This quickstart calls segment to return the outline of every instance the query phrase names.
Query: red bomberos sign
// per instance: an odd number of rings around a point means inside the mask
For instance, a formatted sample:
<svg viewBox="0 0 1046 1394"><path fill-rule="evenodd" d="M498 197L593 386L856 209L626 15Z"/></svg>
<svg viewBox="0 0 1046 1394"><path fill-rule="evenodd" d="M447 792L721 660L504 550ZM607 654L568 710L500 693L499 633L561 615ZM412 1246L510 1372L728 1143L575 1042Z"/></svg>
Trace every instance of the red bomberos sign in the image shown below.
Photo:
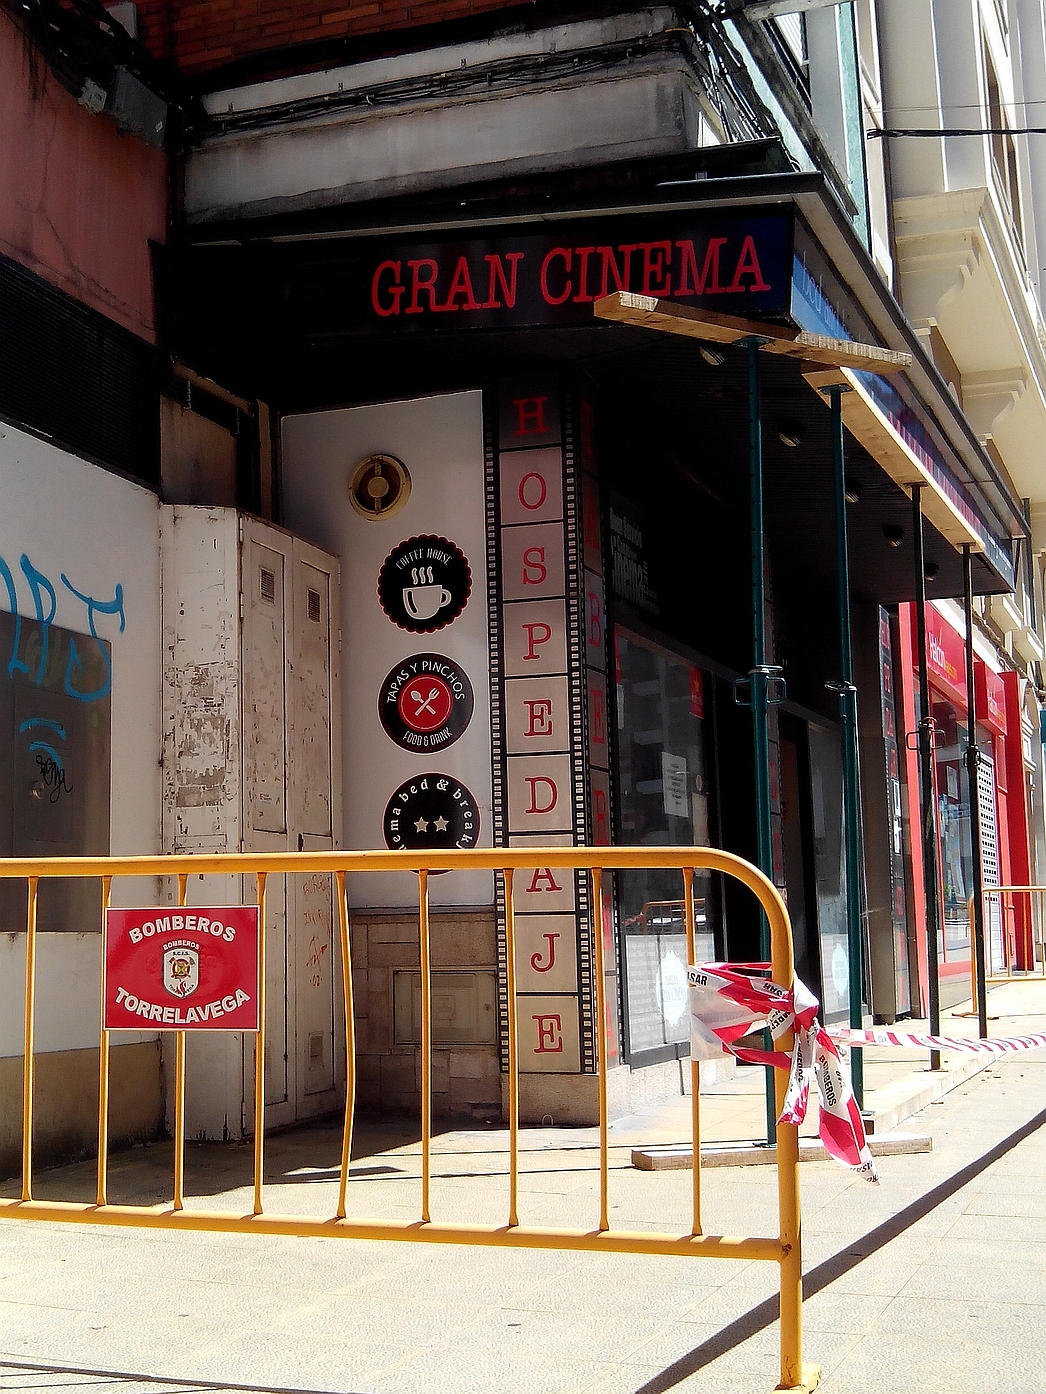
<svg viewBox="0 0 1046 1394"><path fill-rule="evenodd" d="M259 914L257 906L217 906L209 907L154 907L105 911L104 1025L106 1029L213 1030L257 1031L259 1024L258 999L259 959Z"/></svg>

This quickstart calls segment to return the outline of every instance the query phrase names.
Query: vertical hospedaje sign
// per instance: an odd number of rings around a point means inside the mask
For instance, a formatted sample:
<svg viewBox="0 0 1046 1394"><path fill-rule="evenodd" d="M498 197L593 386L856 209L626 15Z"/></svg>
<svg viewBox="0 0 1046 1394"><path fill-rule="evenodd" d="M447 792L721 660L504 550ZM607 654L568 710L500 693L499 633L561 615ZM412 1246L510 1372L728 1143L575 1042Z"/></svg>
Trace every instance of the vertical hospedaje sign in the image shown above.
<svg viewBox="0 0 1046 1394"><path fill-rule="evenodd" d="M607 755L604 604L593 418L590 405L556 377L537 375L500 381L496 424L498 573L500 577L500 665L495 665L495 761L502 771L496 841L518 848L609 843L609 763ZM525 1072L575 1073L594 1069L592 914L587 876L536 866L515 876L514 888L520 1065Z"/></svg>

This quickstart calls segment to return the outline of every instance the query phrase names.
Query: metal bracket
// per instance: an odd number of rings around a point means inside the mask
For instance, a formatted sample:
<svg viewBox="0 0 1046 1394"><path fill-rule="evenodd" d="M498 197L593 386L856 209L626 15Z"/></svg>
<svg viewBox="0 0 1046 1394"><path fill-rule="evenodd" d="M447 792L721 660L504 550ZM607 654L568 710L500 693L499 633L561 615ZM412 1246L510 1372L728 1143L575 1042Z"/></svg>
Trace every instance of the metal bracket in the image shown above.
<svg viewBox="0 0 1046 1394"><path fill-rule="evenodd" d="M932 751L939 745L938 737L939 725L932 717L918 723L916 730L907 732L905 736L905 745L907 750L918 751L922 749L922 737L925 732L929 734L929 747Z"/></svg>
<svg viewBox="0 0 1046 1394"><path fill-rule="evenodd" d="M784 668L780 665L764 665L751 669L747 677L738 678L732 683L734 705L752 708L752 678L760 675L765 678L767 687L767 706L780 705L787 697L786 681L782 675ZM771 696L770 691L771 683L777 687L777 695Z"/></svg>
<svg viewBox="0 0 1046 1394"><path fill-rule="evenodd" d="M856 685L838 680L828 680L824 685L826 689L839 695L851 693L856 694L858 690Z"/></svg>

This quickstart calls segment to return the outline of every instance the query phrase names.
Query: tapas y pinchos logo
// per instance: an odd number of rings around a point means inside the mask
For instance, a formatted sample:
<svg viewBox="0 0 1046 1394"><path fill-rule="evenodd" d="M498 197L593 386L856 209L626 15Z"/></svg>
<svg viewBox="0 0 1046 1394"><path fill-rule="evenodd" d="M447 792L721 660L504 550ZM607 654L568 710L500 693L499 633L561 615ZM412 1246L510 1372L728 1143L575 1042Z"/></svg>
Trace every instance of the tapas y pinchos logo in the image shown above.
<svg viewBox="0 0 1046 1394"><path fill-rule="evenodd" d="M447 748L466 731L474 710L474 694L469 678L461 666L443 655L434 653L417 653L406 658L388 673L382 685L378 700L378 713L383 728L390 739L404 750L429 752Z"/></svg>

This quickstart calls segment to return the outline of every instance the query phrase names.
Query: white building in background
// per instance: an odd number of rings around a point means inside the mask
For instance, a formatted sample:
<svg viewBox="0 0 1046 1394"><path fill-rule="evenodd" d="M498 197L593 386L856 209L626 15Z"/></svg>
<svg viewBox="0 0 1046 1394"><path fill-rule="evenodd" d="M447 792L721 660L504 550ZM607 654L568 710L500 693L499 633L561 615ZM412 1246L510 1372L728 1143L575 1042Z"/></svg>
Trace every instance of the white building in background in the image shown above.
<svg viewBox="0 0 1046 1394"><path fill-rule="evenodd" d="M1019 545L1015 593L976 601L978 644L986 647L985 663L999 675L1012 674L1011 725L1006 794L1012 855L1022 804L1028 819L1029 860L1012 857L1009 875L1016 882L1041 882L1046 871L1043 814L1043 753L1039 719L1044 701L1043 555L1046 550L1046 217L1046 135L1024 133L1024 128L1046 126L1046 11L1040 0L877 0L858 3L871 189L881 181L888 194L888 217L877 233L892 249L893 290L994 465L1024 506L1031 542ZM982 753L998 762L999 753L985 732ZM953 607L941 606L945 619L963 629ZM994 849L988 848L986 878L998 867Z"/></svg>

